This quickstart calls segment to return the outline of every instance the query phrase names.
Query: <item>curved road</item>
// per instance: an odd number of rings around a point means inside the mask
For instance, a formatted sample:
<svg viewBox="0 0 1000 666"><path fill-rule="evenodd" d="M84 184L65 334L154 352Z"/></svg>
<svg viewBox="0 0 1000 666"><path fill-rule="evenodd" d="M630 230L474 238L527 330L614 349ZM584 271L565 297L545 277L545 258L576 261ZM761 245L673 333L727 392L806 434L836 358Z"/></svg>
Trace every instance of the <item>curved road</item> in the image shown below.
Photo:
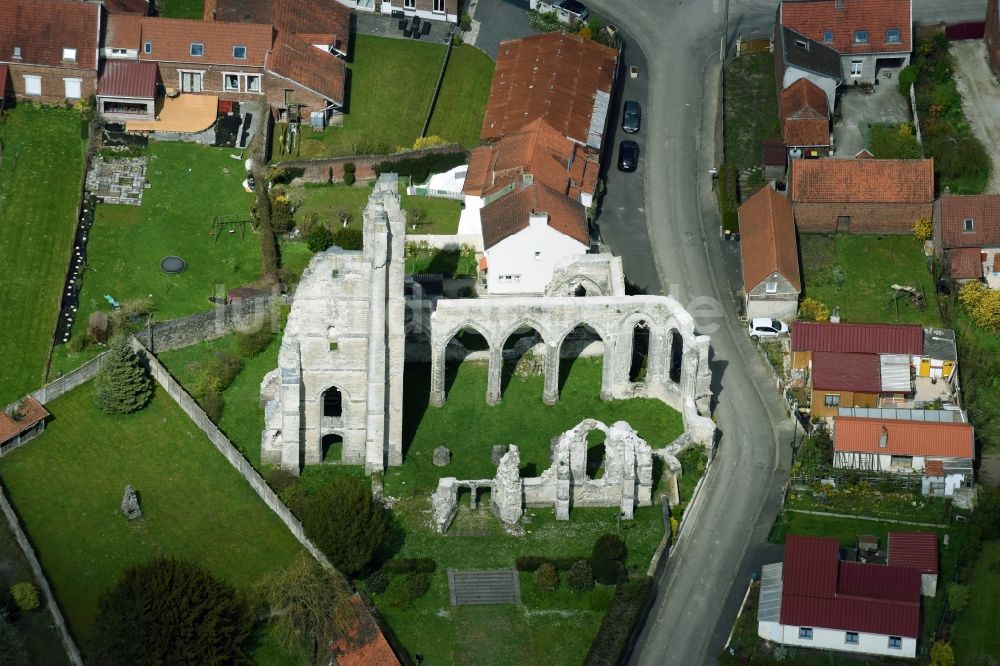
<svg viewBox="0 0 1000 666"><path fill-rule="evenodd" d="M698 502L691 507L692 529L682 536L658 586L657 600L632 656L632 663L689 665L714 662L721 650L743 594L747 574L776 553L764 543L776 510L793 430L762 361L743 332L736 315L732 297L726 289L718 236L720 222L707 169L718 162L721 141L716 138L720 93L719 50L725 0L631 0L625 5L614 0L587 0L590 6L622 27L631 46L642 47L647 64L648 103L644 111L646 218L650 246L665 292L675 296L690 309L701 331L711 335L715 415L722 435ZM770 33L777 4L774 0L731 0L728 34ZM914 0L914 19L925 22L983 20L986 0L951 0L944 9L937 0Z"/></svg>

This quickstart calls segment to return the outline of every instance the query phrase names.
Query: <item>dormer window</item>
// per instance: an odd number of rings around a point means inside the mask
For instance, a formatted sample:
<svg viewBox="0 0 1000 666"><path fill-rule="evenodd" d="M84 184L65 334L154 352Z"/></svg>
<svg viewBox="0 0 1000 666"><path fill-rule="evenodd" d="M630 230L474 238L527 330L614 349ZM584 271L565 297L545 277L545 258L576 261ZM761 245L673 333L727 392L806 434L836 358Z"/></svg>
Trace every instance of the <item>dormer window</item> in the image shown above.
<svg viewBox="0 0 1000 666"><path fill-rule="evenodd" d="M854 44L868 44L868 31L864 30L857 30L854 34Z"/></svg>
<svg viewBox="0 0 1000 666"><path fill-rule="evenodd" d="M16 59L21 59L22 57L21 52L21 48L20 46L16 46L14 47L13 48L13 58Z"/></svg>
<svg viewBox="0 0 1000 666"><path fill-rule="evenodd" d="M886 32L886 42L896 44L901 43L901 31L898 29L888 29Z"/></svg>
<svg viewBox="0 0 1000 666"><path fill-rule="evenodd" d="M970 232L974 231L974 220L971 218L965 218L963 224L963 230L966 232Z"/></svg>
<svg viewBox="0 0 1000 666"><path fill-rule="evenodd" d="M62 48L62 59L65 61L76 61L76 56L77 50L74 48Z"/></svg>
<svg viewBox="0 0 1000 666"><path fill-rule="evenodd" d="M234 45L233 48L233 59L246 59L247 51L247 47L244 45Z"/></svg>
<svg viewBox="0 0 1000 666"><path fill-rule="evenodd" d="M204 43L191 43L190 48L190 55L199 57L204 55Z"/></svg>
<svg viewBox="0 0 1000 666"><path fill-rule="evenodd" d="M151 54L152 50L152 43L148 41L146 43L145 41L143 48L143 52L146 54Z"/></svg>
<svg viewBox="0 0 1000 666"><path fill-rule="evenodd" d="M823 33L823 43L833 43L833 34L832 30L825 30Z"/></svg>
<svg viewBox="0 0 1000 666"><path fill-rule="evenodd" d="M796 46L800 48L808 51L809 49L808 44L809 43L804 40L796 40Z"/></svg>

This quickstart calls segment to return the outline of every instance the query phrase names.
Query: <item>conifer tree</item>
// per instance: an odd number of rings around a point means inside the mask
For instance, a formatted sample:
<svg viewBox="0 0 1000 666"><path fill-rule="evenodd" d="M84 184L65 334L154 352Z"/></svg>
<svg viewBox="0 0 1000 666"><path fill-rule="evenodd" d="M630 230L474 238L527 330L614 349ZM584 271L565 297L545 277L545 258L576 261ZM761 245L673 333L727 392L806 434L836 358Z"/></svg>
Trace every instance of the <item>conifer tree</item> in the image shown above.
<svg viewBox="0 0 1000 666"><path fill-rule="evenodd" d="M95 401L98 407L108 414L126 414L135 412L146 406L152 396L152 387L150 378L129 345L128 336L122 335L112 340L109 350L104 358L104 363L95 380Z"/></svg>

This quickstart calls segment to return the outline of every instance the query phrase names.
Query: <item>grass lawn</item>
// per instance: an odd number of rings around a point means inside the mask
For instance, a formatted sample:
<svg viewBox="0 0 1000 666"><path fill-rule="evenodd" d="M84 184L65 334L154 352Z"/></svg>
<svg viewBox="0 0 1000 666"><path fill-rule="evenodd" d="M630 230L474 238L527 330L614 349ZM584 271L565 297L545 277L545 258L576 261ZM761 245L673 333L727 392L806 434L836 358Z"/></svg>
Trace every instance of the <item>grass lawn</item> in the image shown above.
<svg viewBox="0 0 1000 666"><path fill-rule="evenodd" d="M484 114L495 64L491 58L475 47L465 45L453 48L439 95L428 131L429 135L440 136L449 141L457 142L468 149L479 145Z"/></svg>
<svg viewBox="0 0 1000 666"><path fill-rule="evenodd" d="M87 384L47 405L54 417L42 438L0 460L0 475L38 552L73 632L85 651L91 643L99 594L115 582L125 567L161 554L196 560L209 570L243 588L290 561L301 548L294 538L194 425L167 396L158 395L146 409L132 416L110 417L93 406L93 385ZM125 484L132 483L140 495L144 517L136 523L128 523L118 511Z"/></svg>
<svg viewBox="0 0 1000 666"><path fill-rule="evenodd" d="M989 655L995 657L1000 655L1000 634L996 630L997 619L1000 615L1000 596L996 595L1000 587L1000 542L994 541L984 543L969 586L972 596L968 606L959 617L953 628L952 642L955 648L957 664L971 663L973 657L979 655Z"/></svg>
<svg viewBox="0 0 1000 666"><path fill-rule="evenodd" d="M277 130L272 155L277 160L394 152L399 147L410 148L419 136L427 114L445 51L444 45L356 34L354 38L353 51L349 65L347 110L342 127L329 127L321 134L307 129L302 132L298 155L280 155Z"/></svg>
<svg viewBox="0 0 1000 666"><path fill-rule="evenodd" d="M780 131L774 73L774 60L772 54L764 53L738 57L724 70L724 131L725 161L736 166L741 170L760 166L762 162L762 142L767 139L779 137Z"/></svg>
<svg viewBox="0 0 1000 666"><path fill-rule="evenodd" d="M313 214L320 222L340 224L335 212L340 208L348 210L352 217L352 224L360 225L362 221L362 212L367 203L372 190L372 186L358 185L349 187L342 185L311 185L305 187L299 186L289 188L288 193L296 207L295 216L297 221L308 220ZM426 214L425 223L416 230L407 229L407 233L420 234L442 234L451 235L456 234L461 213L461 202L455 200L418 196L405 195L405 184L400 183L401 204L404 211L420 207Z"/></svg>
<svg viewBox="0 0 1000 666"><path fill-rule="evenodd" d="M79 113L65 109L34 109L27 103L8 110L6 122L0 123L0 142L3 146L3 157L0 163L0 217L3 221L3 230L0 234L0 354L0 407L43 385L47 358L58 315L65 275L75 233L78 200L83 172L83 142L80 137Z"/></svg>
<svg viewBox="0 0 1000 666"><path fill-rule="evenodd" d="M475 249L470 246L465 246L461 249L443 249L428 247L422 244L411 244L407 250L405 262L405 271L407 275L428 274L440 274L448 278L475 278L478 273L478 268Z"/></svg>
<svg viewBox="0 0 1000 666"><path fill-rule="evenodd" d="M922 243L909 235L878 235L845 234L829 235L801 234L799 238L803 270L804 296L815 299L830 307L839 306L842 321L855 322L914 323L939 326L940 320L934 283L922 251ZM900 299L898 321L895 309L888 306L892 295L892 283L924 289L927 306L924 311L918 311L905 300ZM838 289L835 279L837 266L843 268L843 285Z"/></svg>
<svg viewBox="0 0 1000 666"><path fill-rule="evenodd" d="M157 0L156 4L159 16L174 18L202 20L204 13L203 0Z"/></svg>
<svg viewBox="0 0 1000 666"><path fill-rule="evenodd" d="M243 169L230 156L231 148L214 148L179 142L150 142L147 176L152 188L145 190L142 206L102 204L98 206L88 250L88 266L81 295L79 322L86 322L90 311L110 308L103 296L109 294L119 301L152 295L156 319L165 320L213 308L208 299L216 290L246 285L260 276L260 243L258 235L248 226L245 235L223 232L215 242L210 231L214 216L248 215L253 196L242 189ZM178 255L187 262L187 269L177 276L161 272L160 261L166 255Z"/></svg>

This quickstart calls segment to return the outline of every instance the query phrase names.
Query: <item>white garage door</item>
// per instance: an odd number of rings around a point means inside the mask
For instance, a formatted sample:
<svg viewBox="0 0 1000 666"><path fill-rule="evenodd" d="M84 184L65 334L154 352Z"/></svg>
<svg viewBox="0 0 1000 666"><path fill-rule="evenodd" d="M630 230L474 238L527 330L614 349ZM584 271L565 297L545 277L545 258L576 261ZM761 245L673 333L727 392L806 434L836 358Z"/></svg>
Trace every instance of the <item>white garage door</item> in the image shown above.
<svg viewBox="0 0 1000 666"><path fill-rule="evenodd" d="M71 99L77 99L81 98L81 87L82 79L76 78L64 78L65 86L65 97Z"/></svg>
<svg viewBox="0 0 1000 666"><path fill-rule="evenodd" d="M36 75L24 75L25 83L25 95L37 96L41 95L41 77Z"/></svg>

